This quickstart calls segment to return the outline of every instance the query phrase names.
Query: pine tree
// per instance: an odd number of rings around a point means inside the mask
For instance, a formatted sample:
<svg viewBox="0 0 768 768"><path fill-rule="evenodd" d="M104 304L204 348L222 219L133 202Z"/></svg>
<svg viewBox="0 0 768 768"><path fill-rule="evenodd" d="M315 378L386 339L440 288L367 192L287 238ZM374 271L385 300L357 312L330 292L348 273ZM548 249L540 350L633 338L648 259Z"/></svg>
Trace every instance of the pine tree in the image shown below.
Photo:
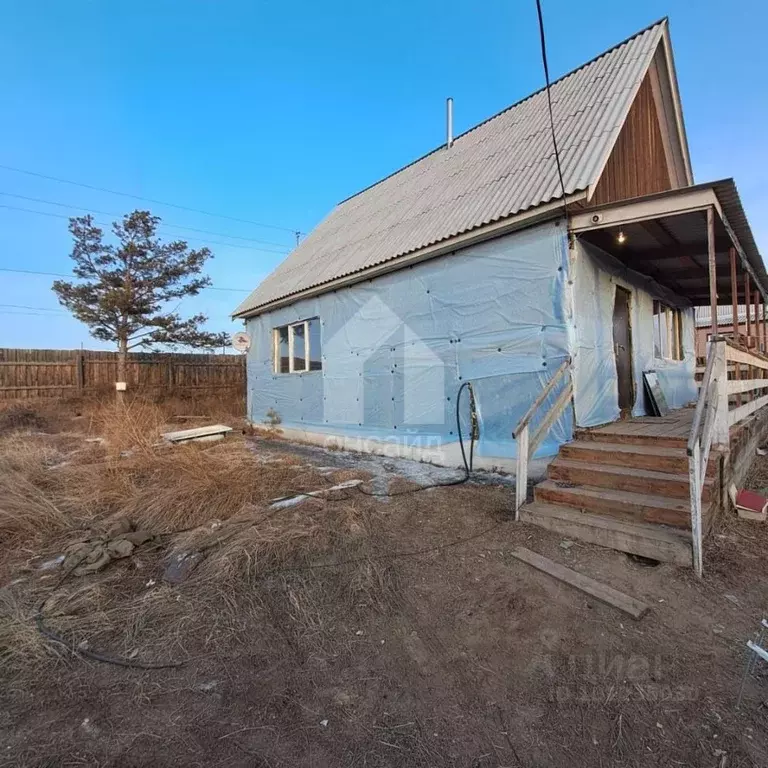
<svg viewBox="0 0 768 768"><path fill-rule="evenodd" d="M213 348L227 344L227 333L210 333L201 328L208 318L200 313L183 320L176 310L182 298L196 295L210 284L210 278L202 273L205 262L213 256L208 248L193 250L183 240L164 243L156 235L161 219L147 211L135 210L111 226L116 243L105 243L103 230L96 226L89 215L70 219L69 230L75 240L71 256L75 264L73 272L78 282L55 281L52 287L62 305L90 328L91 335L100 340L116 343L118 354L118 381L125 381L127 354L132 349L160 344L173 347ZM118 400L122 399L123 392L117 392ZM178 299L176 307L170 305Z"/></svg>

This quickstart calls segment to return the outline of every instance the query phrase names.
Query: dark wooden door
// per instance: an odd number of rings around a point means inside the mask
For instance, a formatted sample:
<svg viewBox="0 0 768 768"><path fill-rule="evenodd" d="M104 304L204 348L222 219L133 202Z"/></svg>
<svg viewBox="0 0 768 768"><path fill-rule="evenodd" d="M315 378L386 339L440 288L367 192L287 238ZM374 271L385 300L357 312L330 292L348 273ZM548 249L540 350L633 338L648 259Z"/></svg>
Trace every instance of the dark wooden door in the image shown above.
<svg viewBox="0 0 768 768"><path fill-rule="evenodd" d="M619 406L623 417L630 414L634 402L634 386L632 370L632 347L630 317L630 292L617 286L616 290L613 315L613 332L614 350L618 382L618 394Z"/></svg>

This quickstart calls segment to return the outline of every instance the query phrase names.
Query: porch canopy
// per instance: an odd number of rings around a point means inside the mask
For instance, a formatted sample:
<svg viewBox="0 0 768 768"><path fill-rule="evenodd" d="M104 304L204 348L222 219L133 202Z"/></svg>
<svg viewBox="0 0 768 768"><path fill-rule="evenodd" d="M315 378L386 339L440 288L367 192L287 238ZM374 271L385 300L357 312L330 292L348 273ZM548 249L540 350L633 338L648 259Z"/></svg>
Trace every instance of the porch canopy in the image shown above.
<svg viewBox="0 0 768 768"><path fill-rule="evenodd" d="M765 304L768 288L768 274L758 250L733 179L726 179L599 206L572 214L570 230L577 236L597 246L637 272L647 275L696 306L707 305L711 307L712 333L717 334L718 304L731 304L734 332L738 333L738 304L754 305L754 312L747 312L748 344L756 337L758 346L766 347Z"/></svg>

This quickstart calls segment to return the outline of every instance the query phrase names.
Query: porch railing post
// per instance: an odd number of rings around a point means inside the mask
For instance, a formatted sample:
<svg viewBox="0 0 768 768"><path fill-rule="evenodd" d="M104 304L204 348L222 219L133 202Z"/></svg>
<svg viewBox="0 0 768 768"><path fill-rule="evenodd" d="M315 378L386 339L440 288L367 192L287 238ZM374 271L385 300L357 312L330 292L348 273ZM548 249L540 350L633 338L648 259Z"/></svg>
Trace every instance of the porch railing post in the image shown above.
<svg viewBox="0 0 768 768"><path fill-rule="evenodd" d="M529 425L526 423L517 436L517 457L515 487L516 496L515 511L515 520L519 520L519 510L525 504L527 497L529 446Z"/></svg>
<svg viewBox="0 0 768 768"><path fill-rule="evenodd" d="M726 349L727 343L724 338L718 337L712 341L714 348L713 373L712 378L718 383L716 395L717 400L713 441L718 447L727 449L729 445L729 400Z"/></svg>
<svg viewBox="0 0 768 768"><path fill-rule="evenodd" d="M701 479L701 454L700 445L697 439L694 446L692 455L689 459L689 477L691 512L691 525L693 560L694 569L697 576L701 577L703 573L702 540Z"/></svg>
<svg viewBox="0 0 768 768"><path fill-rule="evenodd" d="M715 211L713 206L707 207L707 229L708 251L708 264L711 322L711 332L713 336L717 336L718 330L717 301L718 303L717 292L716 255L715 240Z"/></svg>

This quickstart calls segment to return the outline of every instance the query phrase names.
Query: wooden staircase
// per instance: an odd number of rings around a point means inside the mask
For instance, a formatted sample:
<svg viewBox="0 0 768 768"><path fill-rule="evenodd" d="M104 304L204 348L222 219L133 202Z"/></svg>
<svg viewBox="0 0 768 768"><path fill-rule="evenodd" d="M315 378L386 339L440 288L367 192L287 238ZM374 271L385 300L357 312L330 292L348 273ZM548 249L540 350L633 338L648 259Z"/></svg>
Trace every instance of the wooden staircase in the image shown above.
<svg viewBox="0 0 768 768"><path fill-rule="evenodd" d="M628 422L625 429L619 421L608 430L577 430L574 441L562 446L557 457L548 467L547 478L534 487L534 501L520 508L520 519L558 532L564 535L654 559L689 566L692 562L690 491L685 437L673 434L660 435L658 429L638 430L636 422ZM705 531L712 517L709 513L717 499L717 454L710 457L703 491L704 521Z"/></svg>

